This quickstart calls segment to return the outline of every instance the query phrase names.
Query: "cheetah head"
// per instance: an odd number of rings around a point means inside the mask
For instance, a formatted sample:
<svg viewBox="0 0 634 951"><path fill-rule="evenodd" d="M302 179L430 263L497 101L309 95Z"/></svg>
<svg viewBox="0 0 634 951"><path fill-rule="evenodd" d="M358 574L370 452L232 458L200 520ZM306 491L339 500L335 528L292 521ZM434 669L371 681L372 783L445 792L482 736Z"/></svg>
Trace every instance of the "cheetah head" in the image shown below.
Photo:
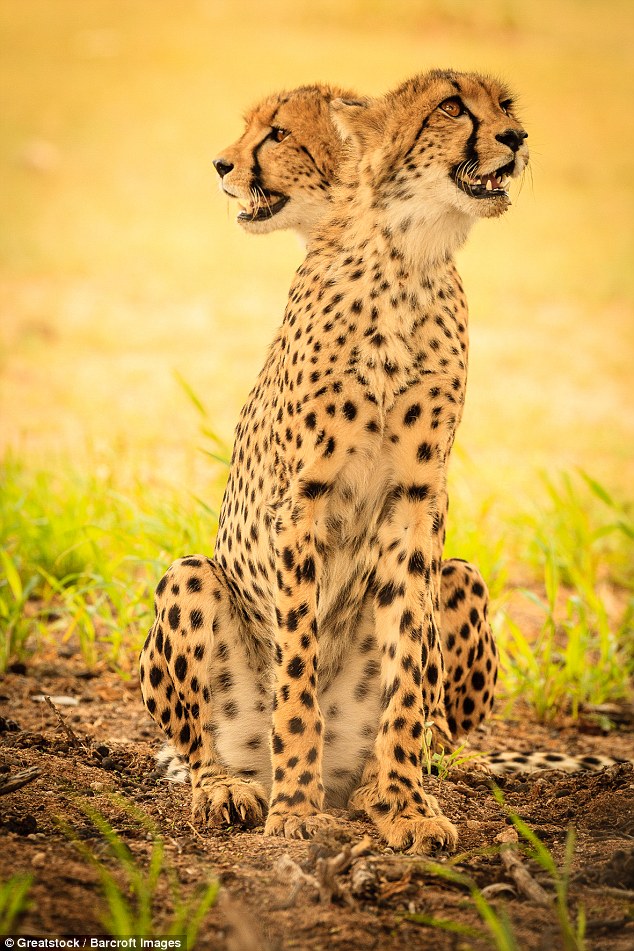
<svg viewBox="0 0 634 951"><path fill-rule="evenodd" d="M364 188L377 214L383 214L394 226L415 228L426 223L437 233L453 229L464 237L473 219L499 216L510 206L508 184L522 173L528 161L527 135L516 116L513 98L506 87L497 80L475 74L436 70L407 81L394 91L379 99L336 100L331 104L334 120L348 144L348 160L342 168L341 178Z"/></svg>
<svg viewBox="0 0 634 951"><path fill-rule="evenodd" d="M291 228L306 238L327 209L330 201L330 191L343 145L329 113L329 103L335 98L355 94L325 85L314 85L272 95L263 100L245 115L245 128L240 138L221 152L214 165L220 177L220 190L241 205L236 219L244 230L256 234Z"/></svg>

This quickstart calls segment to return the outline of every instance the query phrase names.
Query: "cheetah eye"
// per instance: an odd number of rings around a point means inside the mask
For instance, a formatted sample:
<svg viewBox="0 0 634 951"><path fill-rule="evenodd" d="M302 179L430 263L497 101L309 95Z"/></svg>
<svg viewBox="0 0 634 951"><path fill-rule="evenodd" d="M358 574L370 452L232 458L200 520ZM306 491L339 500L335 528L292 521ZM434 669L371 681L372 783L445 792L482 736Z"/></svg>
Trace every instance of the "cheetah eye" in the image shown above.
<svg viewBox="0 0 634 951"><path fill-rule="evenodd" d="M456 98L451 98L446 100L439 105L439 108L449 116L453 118L456 118L464 114L464 108L460 100Z"/></svg>
<svg viewBox="0 0 634 951"><path fill-rule="evenodd" d="M508 99L503 101L499 103L501 110L506 114L508 114L512 106L512 100Z"/></svg>
<svg viewBox="0 0 634 951"><path fill-rule="evenodd" d="M270 134L270 138L274 141L278 143L282 142L286 138L290 135L290 131L277 127L273 127Z"/></svg>

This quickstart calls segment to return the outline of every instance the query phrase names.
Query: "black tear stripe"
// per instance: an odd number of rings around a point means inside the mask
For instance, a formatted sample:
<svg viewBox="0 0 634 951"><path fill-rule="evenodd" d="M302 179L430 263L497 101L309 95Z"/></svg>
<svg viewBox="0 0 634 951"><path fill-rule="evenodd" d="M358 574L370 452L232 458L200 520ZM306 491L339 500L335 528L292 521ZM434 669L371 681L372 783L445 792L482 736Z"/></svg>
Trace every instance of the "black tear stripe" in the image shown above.
<svg viewBox="0 0 634 951"><path fill-rule="evenodd" d="M267 190L263 183L262 176L262 169L259 162L258 153L260 149L269 138L271 133L267 133L261 141L254 148L252 154L252 162L253 184L255 188L259 188L263 191ZM281 100L269 121L269 126L273 127L280 108L288 101L288 97Z"/></svg>
<svg viewBox="0 0 634 951"><path fill-rule="evenodd" d="M263 139L257 144L253 150L253 161L251 167L253 171L253 183L255 187L266 191L266 187L263 182L262 177L262 168L258 157L258 153L271 134L267 132ZM319 166L305 145L299 145L300 150L306 154L317 170L323 179L327 178L326 173ZM269 120L269 125L275 128L275 122L277 115L284 103L289 101L287 99L283 99Z"/></svg>
<svg viewBox="0 0 634 951"><path fill-rule="evenodd" d="M479 163L479 158L477 150L477 139L480 123L479 119L462 103L463 106L472 123L472 130L467 141L465 149L465 160L467 167L471 167L471 163L474 163L474 168L478 169Z"/></svg>
<svg viewBox="0 0 634 951"><path fill-rule="evenodd" d="M407 159L415 147L422 134L426 128L433 113L438 107L437 105L423 121L410 147L403 158ZM457 93L461 95L462 91L460 85L455 81L447 76L444 76L450 85L455 89ZM471 115L464 105L462 104L468 114Z"/></svg>
<svg viewBox="0 0 634 951"><path fill-rule="evenodd" d="M262 180L262 170L259 162L258 153L260 149L267 140L268 138L268 133L258 144L253 150L252 155L252 187L261 191L265 191L266 190Z"/></svg>

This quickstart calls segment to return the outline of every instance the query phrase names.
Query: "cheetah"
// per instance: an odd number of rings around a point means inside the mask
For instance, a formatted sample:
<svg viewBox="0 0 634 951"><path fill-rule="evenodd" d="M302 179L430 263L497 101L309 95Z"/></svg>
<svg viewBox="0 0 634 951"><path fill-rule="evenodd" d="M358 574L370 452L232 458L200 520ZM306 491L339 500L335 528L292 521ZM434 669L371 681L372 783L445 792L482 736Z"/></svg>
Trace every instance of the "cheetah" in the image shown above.
<svg viewBox="0 0 634 951"><path fill-rule="evenodd" d="M233 144L222 150L213 163L220 178L222 192L240 203L241 208L236 220L247 232L260 234L282 229L292 229L306 242L329 210L337 169L343 158L343 142L331 115L330 104L335 98L356 99L358 94L333 85L315 84L269 95L246 113L244 132ZM482 722L492 709L498 665L495 643L488 619L488 591L484 580L476 567L459 558L442 561L440 581L440 609L438 621L444 658L446 711L451 738L443 738L443 749L451 749L452 742ZM442 525L438 538L441 557L444 544L447 499L438 512ZM466 323L458 329L466 361L468 342ZM481 689L471 690L471 674L477 684L483 681ZM163 761L169 765L171 754L163 754ZM182 770L182 764L175 764L171 772Z"/></svg>
<svg viewBox="0 0 634 951"><path fill-rule="evenodd" d="M365 811L389 846L417 853L457 843L457 831L422 785L422 738L428 721L445 737L452 733L446 716L443 657L437 624L447 463L465 398L467 302L452 258L479 217L499 217L511 204L505 187L525 169L529 154L511 95L499 81L473 74L435 71L415 77L379 99L333 99L330 109L346 145L328 210L310 238L308 253L292 284L285 316L239 421L213 559L193 555L174 563L157 587L155 621L141 654L140 677L145 707L191 765L193 819L214 826L231 822L264 826L264 834L306 838L336 822L325 808L344 804ZM470 689L482 691L486 681L469 668ZM469 630L467 668L479 651Z"/></svg>

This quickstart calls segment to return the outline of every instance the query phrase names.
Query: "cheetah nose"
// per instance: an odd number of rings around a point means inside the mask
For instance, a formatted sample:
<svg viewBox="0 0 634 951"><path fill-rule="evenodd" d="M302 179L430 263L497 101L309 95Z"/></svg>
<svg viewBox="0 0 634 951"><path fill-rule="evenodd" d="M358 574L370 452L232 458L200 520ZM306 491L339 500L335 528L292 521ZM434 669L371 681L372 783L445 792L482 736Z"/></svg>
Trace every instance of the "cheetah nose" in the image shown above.
<svg viewBox="0 0 634 951"><path fill-rule="evenodd" d="M213 160L213 164L217 172L221 179L234 168L234 164L226 160L221 157Z"/></svg>
<svg viewBox="0 0 634 951"><path fill-rule="evenodd" d="M518 151L524 139L528 137L528 133L523 130L508 129L501 133L495 136L496 140L510 148L514 153Z"/></svg>

